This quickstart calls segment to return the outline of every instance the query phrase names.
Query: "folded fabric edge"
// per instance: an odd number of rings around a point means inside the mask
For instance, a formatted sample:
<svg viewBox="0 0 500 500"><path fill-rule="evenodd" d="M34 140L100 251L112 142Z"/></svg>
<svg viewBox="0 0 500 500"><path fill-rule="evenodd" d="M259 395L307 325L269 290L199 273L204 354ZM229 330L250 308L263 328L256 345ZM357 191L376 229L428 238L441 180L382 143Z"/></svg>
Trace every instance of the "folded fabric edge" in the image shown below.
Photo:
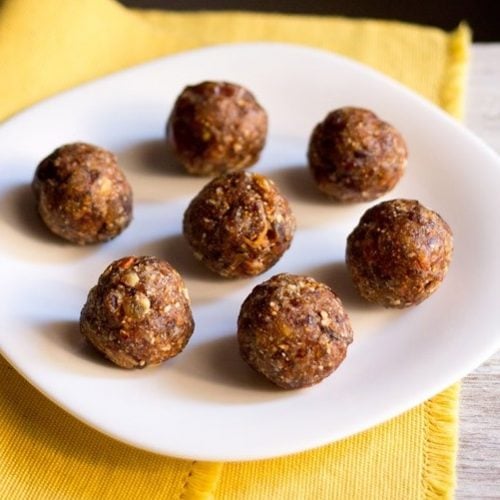
<svg viewBox="0 0 500 500"><path fill-rule="evenodd" d="M469 48L472 37L472 33L467 23L462 22L455 31L451 32L448 42L448 63L444 73L443 82L440 94L440 104L443 109L453 116L459 119L463 119L466 88L466 79L469 63Z"/></svg>
<svg viewBox="0 0 500 500"><path fill-rule="evenodd" d="M460 387L459 382L428 400L424 404L425 420L422 477L421 475L422 489L425 499L452 498L456 480L456 464L458 421L458 406ZM179 498L183 500L203 500L212 499L223 470L224 462L203 462L193 461L189 471L181 487Z"/></svg>
<svg viewBox="0 0 500 500"><path fill-rule="evenodd" d="M458 446L458 405L460 385L457 383L424 403L426 421L422 483L425 499L452 498L456 480L456 457ZM472 33L467 23L462 22L455 31L451 33L448 42L448 63L445 69L440 96L440 104L443 109L453 116L459 119L463 119L466 88L466 79L469 63L469 48L472 37Z"/></svg>
<svg viewBox="0 0 500 500"><path fill-rule="evenodd" d="M187 475L181 486L181 490L179 494L179 499L186 500L207 500L212 498L222 471L223 463L217 462L205 462L193 461Z"/></svg>
<svg viewBox="0 0 500 500"><path fill-rule="evenodd" d="M166 14L182 17L201 18L208 16L226 16L252 18L273 19L277 20L282 19L294 19L306 20L313 22L329 20L333 20L350 24L361 24L359 25L372 24L381 25L389 27L400 26L412 29L416 28L422 31L431 32L449 33L440 27L404 21L374 17L353 17L337 15L310 14L297 12L266 11L243 9L228 9L220 10L202 9L194 11L174 10L166 9L134 7L130 10L138 14L147 22L158 27L163 28L163 22L161 18Z"/></svg>
<svg viewBox="0 0 500 500"><path fill-rule="evenodd" d="M424 403L425 421L425 440L423 454L422 487L425 499L452 498L455 485L455 479L456 455L457 449L459 384L457 383Z"/></svg>

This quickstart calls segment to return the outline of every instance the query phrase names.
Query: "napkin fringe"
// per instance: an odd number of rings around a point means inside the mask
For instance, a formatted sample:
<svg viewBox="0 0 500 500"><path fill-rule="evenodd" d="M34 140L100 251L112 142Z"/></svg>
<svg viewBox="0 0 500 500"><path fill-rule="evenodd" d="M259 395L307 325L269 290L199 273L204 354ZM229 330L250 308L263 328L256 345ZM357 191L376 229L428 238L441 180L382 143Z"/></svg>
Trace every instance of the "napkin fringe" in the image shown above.
<svg viewBox="0 0 500 500"><path fill-rule="evenodd" d="M462 119L464 114L464 105L465 99L461 98L465 93L466 82L467 80L466 75L468 70L469 52L469 47L472 35L469 26L463 21L454 32L450 34L448 42L448 61L443 80L443 84L440 94L440 99L441 107L450 114L458 119Z"/></svg>
<svg viewBox="0 0 500 500"><path fill-rule="evenodd" d="M193 461L189 471L183 484L179 496L179 500L208 500L213 498L213 494L222 471L223 463L213 462L205 462Z"/></svg>
<svg viewBox="0 0 500 500"><path fill-rule="evenodd" d="M455 482L456 443L457 423L457 413L459 384L456 384L424 403L426 425L425 430L424 460L422 478L424 499L435 499L452 498Z"/></svg>

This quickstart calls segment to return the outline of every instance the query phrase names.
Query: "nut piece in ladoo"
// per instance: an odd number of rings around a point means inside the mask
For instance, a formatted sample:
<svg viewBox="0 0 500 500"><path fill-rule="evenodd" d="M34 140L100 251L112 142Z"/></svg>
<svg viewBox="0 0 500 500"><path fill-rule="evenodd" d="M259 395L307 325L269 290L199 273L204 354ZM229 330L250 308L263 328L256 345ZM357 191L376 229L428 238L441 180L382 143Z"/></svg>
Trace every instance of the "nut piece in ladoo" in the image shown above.
<svg viewBox="0 0 500 500"><path fill-rule="evenodd" d="M279 274L254 288L242 305L238 320L238 341L242 358L255 370L280 387L286 389L294 389L310 386L319 382L331 374L345 358L348 346L352 342L353 334L349 318L338 296L327 286L309 277L286 274Z"/></svg>
<svg viewBox="0 0 500 500"><path fill-rule="evenodd" d="M116 157L108 151L93 145L82 143L73 143L60 147L42 161L37 167L32 184L32 189L35 196L38 211L44 223L55 234L71 242L81 245L109 240L121 233L130 224L132 217L132 190L123 173L118 166Z"/></svg>
<svg viewBox="0 0 500 500"><path fill-rule="evenodd" d="M346 261L355 286L362 297L369 301L386 307L403 308L418 304L430 296L440 285L447 273L453 253L453 236L449 225L435 212L428 209L415 200L396 199L378 204L366 211L347 240Z"/></svg>
<svg viewBox="0 0 500 500"><path fill-rule="evenodd" d="M350 107L344 107L329 113L323 121L316 126L310 139L308 154L309 166L316 184L320 191L336 201L345 202L361 202L375 199L391 190L397 183L405 171L407 159L407 147L401 135L394 127L378 118L373 112L365 109Z"/></svg>
<svg viewBox="0 0 500 500"><path fill-rule="evenodd" d="M287 200L278 190L274 182L259 174L247 172L236 172L219 176L206 185L190 203L184 215L183 228L185 237L192 249L195 256L211 270L224 277L237 278L253 276L263 273L278 261L291 244L296 225L295 220Z"/></svg>
<svg viewBox="0 0 500 500"><path fill-rule="evenodd" d="M97 285L90 290L80 318L80 329L83 336L99 351L107 358L117 365L124 368L141 368L151 365L156 365L179 354L183 349L192 335L194 326L188 293L182 278L170 264L154 257L131 257L122 258L110 264L99 278Z"/></svg>
<svg viewBox="0 0 500 500"><path fill-rule="evenodd" d="M190 174L212 176L249 167L257 162L266 141L268 122L266 113L250 91L241 86L232 83L207 81L200 84L186 87L178 97L167 123L167 139L175 156Z"/></svg>

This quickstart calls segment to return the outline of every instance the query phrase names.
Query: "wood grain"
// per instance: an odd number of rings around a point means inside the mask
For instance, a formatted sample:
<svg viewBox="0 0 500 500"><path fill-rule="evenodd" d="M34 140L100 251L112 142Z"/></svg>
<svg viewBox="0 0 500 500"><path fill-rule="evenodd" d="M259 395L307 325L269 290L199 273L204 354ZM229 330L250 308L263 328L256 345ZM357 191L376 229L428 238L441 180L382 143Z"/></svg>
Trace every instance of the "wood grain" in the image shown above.
<svg viewBox="0 0 500 500"><path fill-rule="evenodd" d="M500 499L500 351L462 381L460 410L460 437L457 470L458 480L456 494L456 499ZM500 44L474 44L472 48L472 62L470 71L466 109L466 125L500 154Z"/></svg>

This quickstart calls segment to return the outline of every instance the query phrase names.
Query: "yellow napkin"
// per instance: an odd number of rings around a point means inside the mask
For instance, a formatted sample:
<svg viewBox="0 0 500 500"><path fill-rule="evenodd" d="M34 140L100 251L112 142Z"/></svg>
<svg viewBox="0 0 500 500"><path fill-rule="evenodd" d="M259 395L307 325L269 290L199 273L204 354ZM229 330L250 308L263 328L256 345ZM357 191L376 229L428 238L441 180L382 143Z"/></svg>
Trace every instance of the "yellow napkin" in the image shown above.
<svg viewBox="0 0 500 500"><path fill-rule="evenodd" d="M0 357L0 498L92 499L97 498L123 499L146 498L178 499L203 498L228 499L410 499L451 497L453 491L458 389L453 387L400 417L347 440L290 457L249 463L213 463L177 460L140 451L115 441L89 428L61 410L37 392ZM191 13L139 12L128 10L111 0L4 0L0 5L0 120L45 97L79 83L154 57L213 43L252 40L270 40L299 43L331 50L358 59L392 76L457 116L461 113L469 33L464 25L450 35L437 29L392 22L242 13Z"/></svg>

